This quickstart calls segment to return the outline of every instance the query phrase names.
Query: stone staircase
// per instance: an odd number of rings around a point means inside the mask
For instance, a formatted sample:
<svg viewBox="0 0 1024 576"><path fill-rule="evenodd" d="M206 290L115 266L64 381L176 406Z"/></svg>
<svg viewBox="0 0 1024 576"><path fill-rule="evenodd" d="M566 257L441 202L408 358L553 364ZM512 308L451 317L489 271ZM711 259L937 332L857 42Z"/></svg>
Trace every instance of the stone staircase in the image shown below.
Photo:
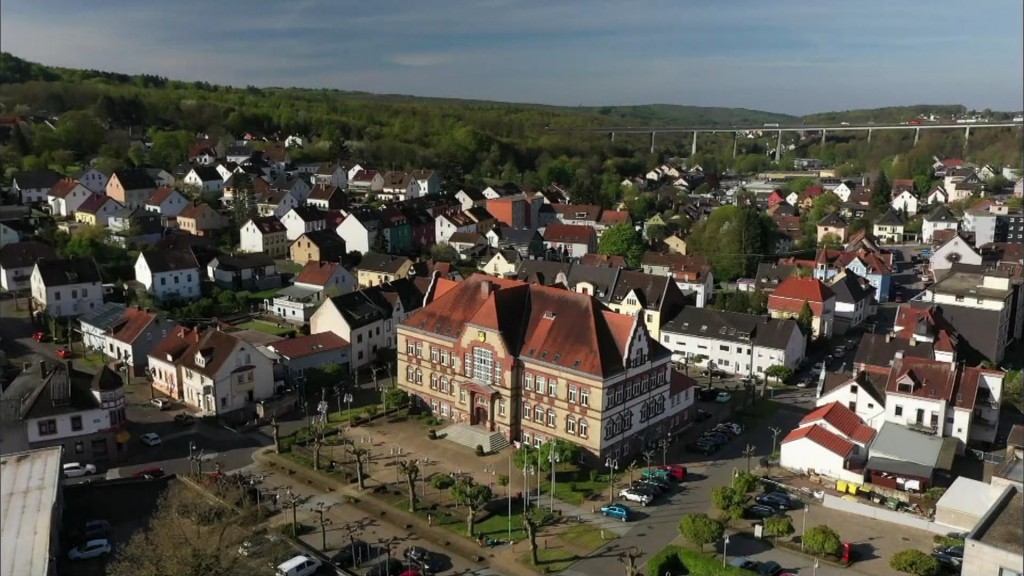
<svg viewBox="0 0 1024 576"><path fill-rule="evenodd" d="M488 432L482 428L462 423L449 426L439 431L439 435L445 439L475 450L478 445L483 447L485 453L495 453L509 446L508 440L499 432Z"/></svg>

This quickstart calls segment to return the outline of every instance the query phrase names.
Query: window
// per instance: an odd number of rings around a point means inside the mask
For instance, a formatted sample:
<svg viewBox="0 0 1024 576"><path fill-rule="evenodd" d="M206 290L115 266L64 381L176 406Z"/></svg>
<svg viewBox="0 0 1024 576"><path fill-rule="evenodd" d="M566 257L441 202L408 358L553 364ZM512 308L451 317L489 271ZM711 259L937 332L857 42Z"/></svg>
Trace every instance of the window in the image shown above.
<svg viewBox="0 0 1024 576"><path fill-rule="evenodd" d="M570 434L574 434L575 436L576 430L576 422L573 416L566 416L566 432Z"/></svg>
<svg viewBox="0 0 1024 576"><path fill-rule="evenodd" d="M422 343L418 342L417 341L416 346L415 355L418 357L422 358ZM379 326L377 329L379 334Z"/></svg>
<svg viewBox="0 0 1024 576"><path fill-rule="evenodd" d="M48 419L50 420L38 421L38 427L39 435L41 436L52 435L57 433L57 429L56 420L52 419Z"/></svg>
<svg viewBox="0 0 1024 576"><path fill-rule="evenodd" d="M493 351L480 347L475 347L473 351L473 360L474 364L473 371L473 377L475 381L486 384L490 384L493 379L494 362L493 361Z"/></svg>
<svg viewBox="0 0 1024 576"><path fill-rule="evenodd" d="M536 383L535 390L539 393L543 394L545 391L546 381L546 377L538 375L536 378Z"/></svg>
<svg viewBox="0 0 1024 576"><path fill-rule="evenodd" d="M556 414L554 410L549 409L547 413L547 422L548 426L554 428L556 425L557 420Z"/></svg>
<svg viewBox="0 0 1024 576"><path fill-rule="evenodd" d="M435 347L431 346L430 348L431 362L435 363L439 361L440 355L439 350Z"/></svg>
<svg viewBox="0 0 1024 576"><path fill-rule="evenodd" d="M586 438L588 434L588 424L585 419L581 418L577 423L578 429L578 435L581 437Z"/></svg>
<svg viewBox="0 0 1024 576"><path fill-rule="evenodd" d="M900 405L896 405L895 408L895 416L902 416L903 412L903 407Z"/></svg>
<svg viewBox="0 0 1024 576"><path fill-rule="evenodd" d="M406 342L406 354L411 355L415 354L415 345L413 341L407 339Z"/></svg>
<svg viewBox="0 0 1024 576"><path fill-rule="evenodd" d="M533 375L529 373L524 375L524 391L532 390L533 385Z"/></svg>
<svg viewBox="0 0 1024 576"><path fill-rule="evenodd" d="M415 380L415 371L414 367L410 365L411 366L407 366L407 373L406 377L408 382L413 383Z"/></svg>
<svg viewBox="0 0 1024 576"><path fill-rule="evenodd" d="M464 360L463 369L464 375L468 376L472 376L473 372L473 367L472 358L471 354L467 352L464 356Z"/></svg>
<svg viewBox="0 0 1024 576"><path fill-rule="evenodd" d="M534 408L534 421L543 423L545 414L544 408L537 404Z"/></svg>
<svg viewBox="0 0 1024 576"><path fill-rule="evenodd" d="M506 404L504 400L499 400L498 405L498 413L501 417L506 415Z"/></svg>
<svg viewBox="0 0 1024 576"><path fill-rule="evenodd" d="M729 352L730 349L728 345L720 345L719 347L720 351Z"/></svg>
<svg viewBox="0 0 1024 576"><path fill-rule="evenodd" d="M548 379L548 395L555 397L557 396L557 379Z"/></svg>
<svg viewBox="0 0 1024 576"><path fill-rule="evenodd" d="M522 406L522 418L525 420L529 420L531 415L530 404L525 402L524 402Z"/></svg>
<svg viewBox="0 0 1024 576"><path fill-rule="evenodd" d="M441 377L440 382L440 391L447 394L450 393L450 388L449 381L447 377Z"/></svg>
<svg viewBox="0 0 1024 576"><path fill-rule="evenodd" d="M449 362L447 350L442 349L441 351L440 349L440 363L444 366L448 365Z"/></svg>
<svg viewBox="0 0 1024 576"><path fill-rule="evenodd" d="M466 391L465 389L460 389L459 392L459 399L460 403L465 404L467 400L467 396Z"/></svg>
<svg viewBox="0 0 1024 576"><path fill-rule="evenodd" d="M858 391L858 386L856 385L851 385L850 390L851 393L856 394Z"/></svg>
<svg viewBox="0 0 1024 576"><path fill-rule="evenodd" d="M569 403L577 403L577 387L574 385L569 385L568 398Z"/></svg>
<svg viewBox="0 0 1024 576"><path fill-rule="evenodd" d="M430 377L430 388L433 389L437 389L438 383L438 379L437 375L432 373Z"/></svg>

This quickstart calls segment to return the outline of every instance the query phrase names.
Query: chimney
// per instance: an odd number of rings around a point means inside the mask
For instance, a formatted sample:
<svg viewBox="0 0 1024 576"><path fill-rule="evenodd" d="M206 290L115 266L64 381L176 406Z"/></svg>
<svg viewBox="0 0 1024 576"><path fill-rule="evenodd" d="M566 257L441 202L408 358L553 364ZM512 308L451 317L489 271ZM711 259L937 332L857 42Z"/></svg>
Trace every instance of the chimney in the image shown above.
<svg viewBox="0 0 1024 576"><path fill-rule="evenodd" d="M492 288L490 281L485 280L481 282L481 294L485 299L489 297Z"/></svg>

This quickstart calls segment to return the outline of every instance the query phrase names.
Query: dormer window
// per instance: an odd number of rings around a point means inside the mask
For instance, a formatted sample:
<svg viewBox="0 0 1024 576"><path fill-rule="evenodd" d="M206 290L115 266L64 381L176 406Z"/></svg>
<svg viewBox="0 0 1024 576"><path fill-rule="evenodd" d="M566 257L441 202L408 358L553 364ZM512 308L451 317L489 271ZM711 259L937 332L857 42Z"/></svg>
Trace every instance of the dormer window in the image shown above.
<svg viewBox="0 0 1024 576"><path fill-rule="evenodd" d="M200 353L196 353L195 358L195 362L197 366L201 367L205 367L206 365L206 360L204 356Z"/></svg>

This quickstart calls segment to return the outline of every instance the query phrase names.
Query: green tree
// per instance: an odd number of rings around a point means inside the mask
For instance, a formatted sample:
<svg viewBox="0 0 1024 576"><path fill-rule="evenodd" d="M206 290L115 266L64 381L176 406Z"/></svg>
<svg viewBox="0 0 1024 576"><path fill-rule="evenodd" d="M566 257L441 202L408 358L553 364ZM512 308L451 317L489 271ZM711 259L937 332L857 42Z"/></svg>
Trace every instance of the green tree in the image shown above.
<svg viewBox="0 0 1024 576"><path fill-rule="evenodd" d="M799 177L801 178L796 178L786 183L784 187L787 192L794 192L799 195L803 193L808 187L813 186L817 184L817 180L809 177Z"/></svg>
<svg viewBox="0 0 1024 576"><path fill-rule="evenodd" d="M745 506L748 500L746 494L737 490L731 486L719 486L712 489L711 496L711 500L714 506L719 510L723 512L723 516L728 519L732 519L741 517Z"/></svg>
<svg viewBox="0 0 1024 576"><path fill-rule="evenodd" d="M397 387L389 387L382 391L382 399L387 408L391 409L404 406L409 402L410 395L404 390Z"/></svg>
<svg viewBox="0 0 1024 576"><path fill-rule="evenodd" d="M841 540L839 536L833 529L826 525L820 525L808 529L802 536L804 548L809 552L817 556L828 555L835 555L841 544Z"/></svg>
<svg viewBox="0 0 1024 576"><path fill-rule="evenodd" d="M708 516L707 514L700 513L698 514L687 514L682 517L679 524L679 531L682 536L691 543L699 546L703 553L704 545L713 543L721 539L724 534L725 527L723 523Z"/></svg>
<svg viewBox="0 0 1024 576"><path fill-rule="evenodd" d="M447 474L436 474L430 478L430 483L433 488L437 489L439 494L445 493L455 485L455 479L451 476Z"/></svg>
<svg viewBox="0 0 1024 576"><path fill-rule="evenodd" d="M669 231L667 226L660 224L653 224L646 227L646 234L649 240L653 242L660 242L669 236Z"/></svg>
<svg viewBox="0 0 1024 576"><path fill-rule="evenodd" d="M409 501L409 512L416 512L417 498L415 487L416 480L419 478L420 470L418 465L415 460L402 460L398 463L400 475L404 477L407 485Z"/></svg>
<svg viewBox="0 0 1024 576"><path fill-rule="evenodd" d="M599 245L599 254L605 254L623 256L628 263L635 266L639 264L643 257L645 246L641 236L632 225L625 223L619 223L605 230L601 237Z"/></svg>
<svg viewBox="0 0 1024 576"><path fill-rule="evenodd" d="M777 541L780 536L784 537L792 535L795 531L792 521L788 516L773 516L764 519L763 524L765 534L772 537Z"/></svg>
<svg viewBox="0 0 1024 576"><path fill-rule="evenodd" d="M1024 408L1024 402L1021 401L1024 399L1024 386L1022 386L1022 371L1018 369L1007 371L1004 378L1002 401L1010 405L1015 407L1019 410Z"/></svg>
<svg viewBox="0 0 1024 576"><path fill-rule="evenodd" d="M781 364L777 364L768 367L765 371L766 380L769 378L775 378L780 384L791 378L794 372L790 367Z"/></svg>
<svg viewBox="0 0 1024 576"><path fill-rule="evenodd" d="M435 244L430 249L430 257L434 260L442 262L454 262L458 260L458 253L452 246L445 244Z"/></svg>
<svg viewBox="0 0 1024 576"><path fill-rule="evenodd" d="M830 248L834 248L844 246L842 241L837 234L831 233L827 233L816 243L821 247Z"/></svg>
<svg viewBox="0 0 1024 576"><path fill-rule="evenodd" d="M940 565L937 559L917 549L909 549L898 552L890 558L890 567L896 571L918 576L934 576L938 574L940 569Z"/></svg>
<svg viewBox="0 0 1024 576"><path fill-rule="evenodd" d="M873 211L881 213L889 208L891 201L891 185L884 171L880 170L878 175L872 185L870 204Z"/></svg>
<svg viewBox="0 0 1024 576"><path fill-rule="evenodd" d="M813 331L813 313L808 302L805 301L802 306L796 320L806 338L811 338Z"/></svg>
<svg viewBox="0 0 1024 576"><path fill-rule="evenodd" d="M451 490L452 496L457 504L467 507L467 534L471 539L475 534L475 524L477 516L492 499L493 495L489 486L475 483L471 478L463 477L456 481Z"/></svg>
<svg viewBox="0 0 1024 576"><path fill-rule="evenodd" d="M63 147L74 152L81 157L95 153L106 138L106 131L103 126L91 113L83 111L72 111L62 115L58 121L56 128L57 134Z"/></svg>
<svg viewBox="0 0 1024 576"><path fill-rule="evenodd" d="M346 380L347 376L342 366L336 363L331 362L316 367L310 368L305 371L305 388L307 393L317 395L322 394L322 390L331 390Z"/></svg>
<svg viewBox="0 0 1024 576"><path fill-rule="evenodd" d="M761 479L756 475L749 472L739 472L733 477L732 486L736 493L744 498L744 504L745 502L745 495L750 493L761 486Z"/></svg>

